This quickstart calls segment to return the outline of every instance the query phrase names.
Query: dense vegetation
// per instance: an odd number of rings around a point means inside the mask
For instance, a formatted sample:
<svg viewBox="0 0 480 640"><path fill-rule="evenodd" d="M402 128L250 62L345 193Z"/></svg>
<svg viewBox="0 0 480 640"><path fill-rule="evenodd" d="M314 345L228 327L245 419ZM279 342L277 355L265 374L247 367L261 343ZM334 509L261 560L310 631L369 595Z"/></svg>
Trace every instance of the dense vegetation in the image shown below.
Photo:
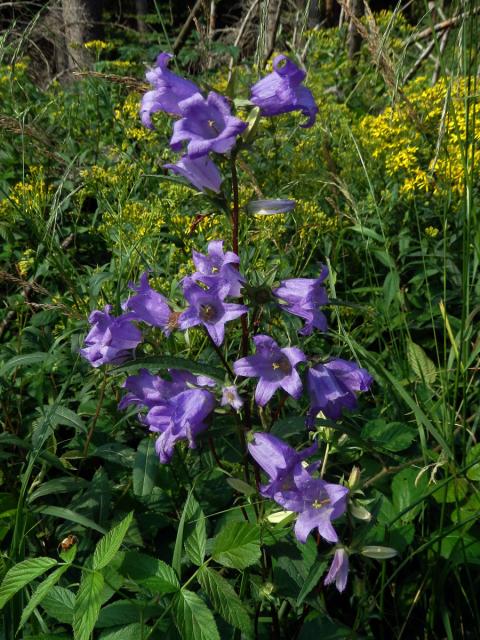
<svg viewBox="0 0 480 640"><path fill-rule="evenodd" d="M258 56L234 64L235 49L219 41L206 50L200 23L169 67L181 77L228 97L237 117L248 123L232 152L214 156L224 180L218 191L200 190L162 166L179 160L170 147L172 115L155 111L151 130L140 123L139 102L150 87L144 76L160 51L170 50L169 26L160 11L150 17L151 33L112 32L85 45L95 59L94 70L63 81L39 81L38 63L8 36L2 43L0 137L0 261L0 400L1 404L0 599L3 638L100 640L255 638L477 638L479 633L480 498L479 390L480 228L478 217L478 15L474 2L461 2L450 9L464 17L452 24L448 39L430 27L435 57L422 60L414 44L433 21L429 12L414 26L399 12L381 12L361 19L362 49L351 59L345 46L349 24L309 30L302 23L301 40L281 32L276 48L308 71L305 82L319 109L312 128L298 110L267 118L249 102L251 85L272 72L271 60L262 70ZM225 342L196 327L170 333L134 319L145 335L133 355L93 368L82 354L91 312L109 305L118 317L145 272L176 314L186 308L184 278L195 272L192 251L206 255L213 240L224 240L224 251L237 249L245 281L240 302L250 313L226 325ZM308 459L315 487L323 480L348 492L348 503L335 521L336 547L319 531L301 541L294 523L299 510L264 495L269 465L255 454L253 433L271 434L299 452L317 442ZM216 405L191 449L183 438L161 464L157 438L138 417L139 406L118 406L144 368L173 384L178 370L212 378L216 387L189 386L200 404L216 394ZM299 347L309 360L298 367L306 390L302 395L278 390L268 403L254 402L252 380L242 376L238 362L256 352L252 337L269 334L282 347ZM349 409L335 417L328 405L312 414L305 380L311 371L339 358L357 364L374 378ZM318 279L323 267L328 330L302 335L303 319L288 313L272 291L291 278ZM350 558L347 586L324 585L334 550ZM295 200L295 209L264 216L252 200ZM223 388L236 382L244 406L219 405Z"/></svg>

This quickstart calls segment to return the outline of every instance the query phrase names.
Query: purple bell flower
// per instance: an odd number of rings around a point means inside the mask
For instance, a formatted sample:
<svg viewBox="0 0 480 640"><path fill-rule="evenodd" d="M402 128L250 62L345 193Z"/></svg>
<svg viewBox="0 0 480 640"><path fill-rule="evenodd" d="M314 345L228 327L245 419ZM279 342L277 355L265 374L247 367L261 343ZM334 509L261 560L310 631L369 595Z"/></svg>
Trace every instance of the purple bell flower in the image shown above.
<svg viewBox="0 0 480 640"><path fill-rule="evenodd" d="M309 424L313 424L316 415L320 410L329 418L335 420L341 418L343 408L351 410L356 409L357 405L356 393L369 390L373 380L368 372L353 362L337 358L311 368L308 372L308 387L311 403L309 414Z"/></svg>
<svg viewBox="0 0 480 640"><path fill-rule="evenodd" d="M160 433L155 446L161 462L168 463L172 457L175 443L179 440L186 439L190 448L195 448L195 437L207 428L206 419L215 407L215 397L211 392L200 389L188 389L172 397L166 403L152 408L145 417L145 422L149 427L151 431Z"/></svg>
<svg viewBox="0 0 480 640"><path fill-rule="evenodd" d="M89 316L89 321L91 328L85 339L85 347L79 352L94 368L102 365L111 363L116 364L120 363L132 356L134 350L142 340L142 333L132 322L134 314L129 313L116 317L110 316L111 306L106 305L103 312L95 309Z"/></svg>
<svg viewBox="0 0 480 640"><path fill-rule="evenodd" d="M132 316L137 320L142 321L150 325L161 328L166 336L169 336L173 329L177 328L179 313L172 311L168 304L167 300L162 294L151 288L148 282L148 273L144 272L140 279L140 283L137 287L133 283L129 283L129 288L138 293L130 298L123 305L125 309L131 310Z"/></svg>
<svg viewBox="0 0 480 640"><path fill-rule="evenodd" d="M201 191L210 190L216 193L220 192L220 187L222 182L222 178L219 170L212 160L206 155L199 158L193 159L185 155L174 164L165 164L164 167L185 178L195 187Z"/></svg>
<svg viewBox="0 0 480 640"><path fill-rule="evenodd" d="M346 586L348 578L349 566L349 557L347 551L342 547L336 549L328 574L325 578L324 583L326 585L332 584L334 581L338 591L342 593Z"/></svg>
<svg viewBox="0 0 480 640"><path fill-rule="evenodd" d="M232 115L230 105L224 97L214 92L210 92L206 100L199 92L179 103L180 112L183 117L175 122L173 135L169 144L174 151L181 151L184 141L188 141L187 154L191 159L199 158L213 151L220 154L230 151L235 144L237 136L247 127L247 123Z"/></svg>
<svg viewBox="0 0 480 640"><path fill-rule="evenodd" d="M295 525L295 535L300 542L305 543L309 534L313 529L317 529L320 535L328 542L334 543L338 542L338 536L332 525L332 521L340 517L346 511L348 490L343 485L327 483L321 479L312 477L308 471L300 463L295 469L293 474L294 488L286 494L282 505L285 509L299 513Z"/></svg>
<svg viewBox="0 0 480 640"><path fill-rule="evenodd" d="M253 338L256 348L256 354L242 358L234 363L233 369L236 374L245 377L260 377L256 388L255 399L260 406L264 406L271 398L277 389L281 388L296 399L300 397L302 390L301 378L294 367L300 362L304 362L306 358L302 351L296 347L282 348L270 337L266 335L258 335Z"/></svg>
<svg viewBox="0 0 480 640"><path fill-rule="evenodd" d="M190 278L204 283L210 285L221 280L227 282L230 287L228 295L234 297L239 297L241 294L241 287L245 280L236 267L240 262L238 255L231 251L223 252L223 240L211 240L208 245L208 254L204 255L194 250L193 253L193 261L197 270Z"/></svg>
<svg viewBox="0 0 480 640"><path fill-rule="evenodd" d="M223 387L222 392L221 406L231 406L234 410L238 412L240 410L244 403L241 397L238 393L236 386L235 385Z"/></svg>
<svg viewBox="0 0 480 640"><path fill-rule="evenodd" d="M289 492L295 489L293 474L294 469L304 460L316 452L318 447L316 442L310 447L298 452L280 439L268 433L255 433L253 438L248 444L248 449L250 454L261 468L269 477L269 483L260 487L260 492L264 497L268 497L283 505L288 498ZM309 470L313 470L319 466L320 462L310 465Z"/></svg>
<svg viewBox="0 0 480 640"><path fill-rule="evenodd" d="M163 52L157 58L155 67L146 73L146 79L154 86L153 90L146 92L142 98L140 110L141 120L144 126L151 129L153 128L151 117L152 114L158 111L164 111L170 114L180 115L179 102L188 98L199 91L198 87L192 82L186 79L180 77L168 70L168 64L173 55Z"/></svg>
<svg viewBox="0 0 480 640"><path fill-rule="evenodd" d="M328 327L326 317L317 307L328 304L329 300L325 289L322 284L328 274L328 268L324 266L319 277L315 279L300 278L284 280L277 289L273 290L274 295L287 303L281 307L287 312L302 318L306 320L304 327L298 332L302 335L310 335L314 328L323 331L327 331Z"/></svg>
<svg viewBox="0 0 480 640"><path fill-rule="evenodd" d="M273 65L274 71L252 86L250 101L261 109L261 114L265 116L273 116L299 110L309 119L301 127L311 127L315 121L318 109L311 91L301 84L307 74L284 55L280 55L274 58Z"/></svg>
<svg viewBox="0 0 480 640"><path fill-rule="evenodd" d="M239 317L248 311L247 306L223 302L230 292L230 284L226 282L220 282L218 287L206 290L187 277L184 281L184 295L190 306L180 315L179 322L180 329L186 329L200 324L204 326L216 346L220 346L224 339L225 323Z"/></svg>

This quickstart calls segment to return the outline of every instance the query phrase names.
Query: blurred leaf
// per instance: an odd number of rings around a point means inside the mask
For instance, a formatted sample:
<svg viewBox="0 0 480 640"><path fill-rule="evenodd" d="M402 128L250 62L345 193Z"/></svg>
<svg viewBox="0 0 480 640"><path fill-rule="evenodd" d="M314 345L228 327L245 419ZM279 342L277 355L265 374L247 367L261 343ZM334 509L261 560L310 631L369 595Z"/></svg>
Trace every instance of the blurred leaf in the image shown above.
<svg viewBox="0 0 480 640"><path fill-rule="evenodd" d="M18 367L23 367L44 362L50 357L50 354L42 352L34 352L36 353L25 354L16 356L5 363L0 369L0 377L4 376L8 373L14 369Z"/></svg>
<svg viewBox="0 0 480 640"><path fill-rule="evenodd" d="M480 444L477 444L470 449L467 455L467 465L472 465L467 470L466 474L468 479L475 481L480 481Z"/></svg>
<svg viewBox="0 0 480 640"><path fill-rule="evenodd" d="M156 593L172 593L176 591L180 588L180 584L177 575L171 566L162 561L142 553L132 551L126 553L123 563L120 569L123 575L143 585L147 588Z"/></svg>
<svg viewBox="0 0 480 640"><path fill-rule="evenodd" d="M417 435L417 430L407 424L399 422L395 422L387 423L383 418L378 418L367 423L363 428L361 434L362 438L372 443L379 445L388 450L395 452L403 450L409 447Z"/></svg>
<svg viewBox="0 0 480 640"><path fill-rule="evenodd" d="M158 457L155 450L155 439L147 437L143 439L139 444L135 457L132 476L133 480L133 490L135 495L142 497L148 496L151 494L156 482L157 472L159 464Z"/></svg>
<svg viewBox="0 0 480 640"><path fill-rule="evenodd" d="M218 630L212 613L198 595L190 591L183 589L175 596L173 610L175 623L182 640L220 640Z"/></svg>
<svg viewBox="0 0 480 640"><path fill-rule="evenodd" d="M390 271L387 275L384 282L383 286L383 290L385 305L386 309L388 309L397 296L399 289L400 281L399 277L398 272L394 271Z"/></svg>
<svg viewBox="0 0 480 640"><path fill-rule="evenodd" d="M392 484L393 504L396 514L402 514L400 519L404 522L409 522L413 520L423 507L423 498L428 490L428 481L424 473L419 477L419 470L407 468L399 472L393 479Z"/></svg>
<svg viewBox="0 0 480 640"><path fill-rule="evenodd" d="M215 561L225 566L241 570L255 563L260 558L260 539L258 526L243 522L232 522L225 525L225 526L214 540L213 547L212 556Z"/></svg>
<svg viewBox="0 0 480 640"><path fill-rule="evenodd" d="M223 370L215 367L207 363L203 363L192 360L171 356L146 356L118 367L111 372L114 374L126 372L130 374L132 370L137 370L141 368L146 368L153 373L159 370L166 370L170 368L185 370L198 375L205 375L217 379L223 383L225 378L225 374Z"/></svg>

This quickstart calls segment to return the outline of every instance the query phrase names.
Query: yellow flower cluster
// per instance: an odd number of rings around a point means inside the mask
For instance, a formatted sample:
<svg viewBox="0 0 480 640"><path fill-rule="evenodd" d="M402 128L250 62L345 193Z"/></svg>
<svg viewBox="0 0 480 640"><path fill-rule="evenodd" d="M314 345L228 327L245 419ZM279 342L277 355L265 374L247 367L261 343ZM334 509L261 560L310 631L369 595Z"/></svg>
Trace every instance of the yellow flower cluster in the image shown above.
<svg viewBox="0 0 480 640"><path fill-rule="evenodd" d="M314 244L319 235L335 233L340 228L340 221L335 217L327 215L319 206L317 202L310 200L297 200L295 211L296 215L298 235L302 242L308 242Z"/></svg>
<svg viewBox="0 0 480 640"><path fill-rule="evenodd" d="M435 227L431 226L429 226L425 228L425 234L430 237L432 238L436 238L437 237L439 233L439 229Z"/></svg>
<svg viewBox="0 0 480 640"><path fill-rule="evenodd" d="M162 227L163 221L156 211L150 208L143 203L135 202L128 202L114 212L110 211L104 213L102 223L99 227L99 232L109 236L113 231L113 234L121 243L126 242L132 245L149 234L158 233Z"/></svg>
<svg viewBox="0 0 480 640"><path fill-rule="evenodd" d="M48 203L52 187L46 184L42 167L31 166L27 180L15 184L11 189L7 197L0 202L0 216L6 217L7 216L15 218L17 214L29 215L35 212L43 214Z"/></svg>
<svg viewBox="0 0 480 640"><path fill-rule="evenodd" d="M84 47L88 50L98 52L112 48L112 44L99 40L94 40L84 43Z"/></svg>
<svg viewBox="0 0 480 640"><path fill-rule="evenodd" d="M357 134L364 149L382 164L387 175L396 179L400 186L400 193L410 196L421 193L437 196L449 193L459 196L464 192L465 157L473 158L473 167L479 164L480 152L474 145L479 136L475 134L475 140L469 130L468 120L473 121L479 110L478 100L470 104L469 115L465 109L468 88L464 77L453 81L443 78L432 87L425 87L425 78L417 78L406 90L408 104L400 102L376 116L369 115L363 118L359 125Z"/></svg>
<svg viewBox="0 0 480 640"><path fill-rule="evenodd" d="M20 276L24 278L28 276L29 271L34 264L34 260L35 252L29 248L24 251L22 255L22 259L16 263L17 269Z"/></svg>
<svg viewBox="0 0 480 640"><path fill-rule="evenodd" d="M23 61L19 61L14 64L0 66L0 84L7 84L12 81L12 80L24 75L28 67L27 62Z"/></svg>
<svg viewBox="0 0 480 640"><path fill-rule="evenodd" d="M124 140L122 144L122 149L127 150L132 141L142 141L152 137L152 132L141 124L139 115L140 99L140 94L134 92L129 94L121 106L114 111L114 118L123 129Z"/></svg>
<svg viewBox="0 0 480 640"><path fill-rule="evenodd" d="M136 164L125 159L118 162L112 167L106 168L98 165L94 165L86 169L80 171L80 175L85 182L85 188L87 192L93 195L103 195L111 201L112 191L117 195L121 193L128 193L138 179L139 179L140 169Z"/></svg>

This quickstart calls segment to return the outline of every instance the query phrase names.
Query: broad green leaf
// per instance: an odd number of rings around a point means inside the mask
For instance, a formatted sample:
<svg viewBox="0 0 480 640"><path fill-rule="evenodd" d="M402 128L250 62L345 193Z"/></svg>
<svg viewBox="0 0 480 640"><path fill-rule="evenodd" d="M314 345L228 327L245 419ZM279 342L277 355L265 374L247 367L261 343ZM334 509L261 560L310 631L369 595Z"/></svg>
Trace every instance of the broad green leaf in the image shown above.
<svg viewBox="0 0 480 640"><path fill-rule="evenodd" d="M101 597L104 585L104 576L98 571L93 571L86 569L82 572L81 582L76 597L72 624L73 630L74 640L90 640L90 636L93 630L99 614L101 605Z"/></svg>
<svg viewBox="0 0 480 640"><path fill-rule="evenodd" d="M149 630L145 625L138 623L133 623L118 629L104 632L100 635L99 640L139 640L143 637L147 637Z"/></svg>
<svg viewBox="0 0 480 640"><path fill-rule="evenodd" d="M35 609L42 601L59 580L60 578L70 566L74 558L74 551L69 560L64 565L59 567L40 583L28 601L22 613L21 620L20 619L19 629L23 627L23 626Z"/></svg>
<svg viewBox="0 0 480 640"><path fill-rule="evenodd" d="M50 506L36 509L35 512L51 516L76 523L104 534L107 533L105 529L90 519L69 509L60 507Z"/></svg>
<svg viewBox="0 0 480 640"><path fill-rule="evenodd" d="M122 566L120 570L123 575L144 586L153 592L159 594L172 593L180 589L180 584L176 573L171 567L162 561L147 555L132 551L126 553Z"/></svg>
<svg viewBox="0 0 480 640"><path fill-rule="evenodd" d="M145 601L135 600L130 602L126 600L119 600L107 605L101 609L95 628L97 629L111 627L117 627L121 625L127 625L154 617L158 617L165 610L157 605L148 605Z"/></svg>
<svg viewBox="0 0 480 640"><path fill-rule="evenodd" d="M0 377L4 376L11 371L18 367L30 366L30 365L44 362L48 358L49 354L42 352L34 352L34 353L19 355L14 357L5 363L0 369Z"/></svg>
<svg viewBox="0 0 480 640"><path fill-rule="evenodd" d="M477 481L480 480L480 444L477 444L470 449L467 455L467 465L472 465L467 470L466 474L469 479L473 481Z"/></svg>
<svg viewBox="0 0 480 640"><path fill-rule="evenodd" d="M443 487L433 493L433 497L439 504L448 503L461 503L468 493L469 487L469 483L466 478L458 477L451 477L448 483Z"/></svg>
<svg viewBox="0 0 480 640"><path fill-rule="evenodd" d="M44 598L41 603L42 608L46 611L48 615L62 623L72 624L73 618L73 614L75 603L75 594L68 589L58 586L54 586Z"/></svg>
<svg viewBox="0 0 480 640"><path fill-rule="evenodd" d="M401 471L393 478L392 484L393 504L396 514L402 514L400 519L404 522L409 522L413 520L422 508L423 497L428 492L428 481L425 474L420 475L417 469L408 468ZM398 520L398 515L394 520Z"/></svg>
<svg viewBox="0 0 480 640"><path fill-rule="evenodd" d="M133 491L136 496L144 497L151 495L152 491L155 486L159 463L155 448L155 440L149 437L142 440L139 445L135 457L132 477L133 483Z"/></svg>
<svg viewBox="0 0 480 640"><path fill-rule="evenodd" d="M216 379L223 382L225 377L224 371L208 364L178 357L168 356L146 356L114 369L111 373L120 373L129 372L142 368L146 368L150 371L154 372L160 370L166 370L171 368L176 369L185 370L198 375L205 375Z"/></svg>
<svg viewBox="0 0 480 640"><path fill-rule="evenodd" d="M69 477L68 476L61 478L57 478L43 483L31 493L27 501L31 503L41 497L47 495L52 495L62 493L76 492L80 489L88 484L84 479L77 477Z"/></svg>
<svg viewBox="0 0 480 640"><path fill-rule="evenodd" d="M460 531L455 531L442 537L440 545L440 555L444 558L449 560L456 565L462 565L466 563L480 565L480 540L467 533ZM433 533L432 537L436 536Z"/></svg>
<svg viewBox="0 0 480 640"><path fill-rule="evenodd" d="M205 592L208 596L216 612L227 622L233 626L243 631L245 635L249 637L253 635L253 630L252 617L245 607L230 583L217 572L209 567L202 567L197 576L199 582Z"/></svg>
<svg viewBox="0 0 480 640"><path fill-rule="evenodd" d="M383 287L383 292L385 305L386 309L388 309L397 296L399 289L400 281L398 273L395 271L390 271L387 275L384 282Z"/></svg>
<svg viewBox="0 0 480 640"><path fill-rule="evenodd" d="M429 384L433 384L435 382L437 375L436 368L432 360L428 357L423 349L418 345L411 341L407 342L407 357L410 367L417 378L418 379L424 381Z"/></svg>
<svg viewBox="0 0 480 640"><path fill-rule="evenodd" d="M206 545L206 527L204 514L199 510L198 516L193 530L185 541L185 549L192 562L198 566L200 566L204 561Z"/></svg>
<svg viewBox="0 0 480 640"><path fill-rule="evenodd" d="M116 555L120 547L131 524L133 516L133 512L130 512L124 519L101 539L97 544L94 552L93 563L93 569L98 570L102 569L112 561Z"/></svg>
<svg viewBox="0 0 480 640"><path fill-rule="evenodd" d="M318 584L322 576L325 572L327 565L327 561L323 561L314 564L311 568L307 577L298 596L297 601L297 606L301 605L309 594Z"/></svg>
<svg viewBox="0 0 480 640"><path fill-rule="evenodd" d="M2 609L5 605L17 592L44 573L49 569L58 564L55 559L46 557L32 558L22 561L11 568L6 574L0 588L0 609Z"/></svg>
<svg viewBox="0 0 480 640"><path fill-rule="evenodd" d="M175 624L182 640L220 640L220 638L213 614L208 608L204 601L196 594L190 591L183 589L175 596L173 606L173 612Z"/></svg>
<svg viewBox="0 0 480 640"><path fill-rule="evenodd" d="M408 448L415 438L417 434L417 430L407 424L399 422L394 422L388 423L384 420L379 418L370 421L364 426L361 433L361 437L366 440L379 445L390 451L396 452Z"/></svg>
<svg viewBox="0 0 480 640"><path fill-rule="evenodd" d="M241 570L255 563L260 557L260 539L259 530L257 526L244 522L231 522L225 526L214 540L212 556L215 561L225 566Z"/></svg>
<svg viewBox="0 0 480 640"><path fill-rule="evenodd" d="M232 478L227 478L227 482L234 490L247 496L251 495L256 494L257 490L253 487L242 480L238 478Z"/></svg>

